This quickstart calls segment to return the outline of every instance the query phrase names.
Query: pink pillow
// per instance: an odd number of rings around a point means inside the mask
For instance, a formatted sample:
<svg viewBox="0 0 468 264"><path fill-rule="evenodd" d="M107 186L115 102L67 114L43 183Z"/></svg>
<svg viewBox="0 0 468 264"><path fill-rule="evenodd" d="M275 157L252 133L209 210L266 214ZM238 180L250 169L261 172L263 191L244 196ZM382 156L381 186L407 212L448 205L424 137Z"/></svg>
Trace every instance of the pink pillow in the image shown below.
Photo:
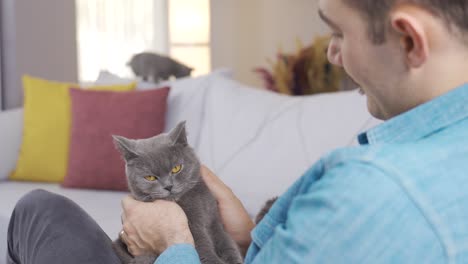
<svg viewBox="0 0 468 264"><path fill-rule="evenodd" d="M169 87L143 91L122 92L102 91L94 91L78 89L70 89L71 101L71 110L72 120L70 149L67 174L62 185L64 187L115 190L126 191L128 188L125 173L125 164L119 153L113 144L112 135L119 135L129 138L135 139L152 137L163 132L165 121L167 98L169 91Z"/></svg>

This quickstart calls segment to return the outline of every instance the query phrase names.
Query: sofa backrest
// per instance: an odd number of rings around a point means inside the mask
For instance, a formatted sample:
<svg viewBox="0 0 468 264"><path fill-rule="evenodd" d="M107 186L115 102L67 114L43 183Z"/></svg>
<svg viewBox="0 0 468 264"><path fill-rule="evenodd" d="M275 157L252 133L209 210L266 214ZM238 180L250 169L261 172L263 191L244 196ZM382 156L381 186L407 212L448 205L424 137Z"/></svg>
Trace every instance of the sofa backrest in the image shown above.
<svg viewBox="0 0 468 264"><path fill-rule="evenodd" d="M242 201L251 215L255 215L266 200L283 192L323 155L336 148L356 144L356 135L381 122L369 116L366 105L366 99L355 91L296 97L285 96L248 86L233 80L226 74L215 73L195 78L187 78L161 84L171 86L168 102L165 131L172 129L180 121L187 120L188 141L193 146L201 161L209 167L229 185ZM19 153L22 135L22 109L0 112L0 180L5 179L14 168Z"/></svg>
<svg viewBox="0 0 468 264"><path fill-rule="evenodd" d="M360 95L355 91L296 97L285 96L244 85L231 79L216 76L210 79L209 86L205 88L205 100L199 141L195 147L200 159L228 184L243 202L250 214L255 215L266 200L282 193L324 154L336 148L357 144L356 138L359 133L380 122L371 117L367 110L365 97Z"/></svg>

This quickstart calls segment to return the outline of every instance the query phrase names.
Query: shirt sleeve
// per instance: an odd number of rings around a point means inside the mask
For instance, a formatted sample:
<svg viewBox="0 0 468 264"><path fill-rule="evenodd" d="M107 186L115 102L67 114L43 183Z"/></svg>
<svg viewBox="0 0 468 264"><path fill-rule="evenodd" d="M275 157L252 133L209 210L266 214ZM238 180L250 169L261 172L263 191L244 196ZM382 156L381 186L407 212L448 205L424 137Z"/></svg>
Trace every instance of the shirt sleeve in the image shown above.
<svg viewBox="0 0 468 264"><path fill-rule="evenodd" d="M269 237L265 237L265 229L252 232L253 242L259 251L247 263L371 263L421 263L422 259L431 260L437 259L443 261L444 251L434 231L409 195L393 179L377 168L363 164L348 164L333 168L323 174L320 179L312 183L294 198L290 203L285 221L275 219L275 211L265 217L266 225L274 227Z"/></svg>
<svg viewBox="0 0 468 264"><path fill-rule="evenodd" d="M187 244L175 244L166 249L156 260L153 264L177 264L181 263L188 264L200 264L199 256L193 245Z"/></svg>

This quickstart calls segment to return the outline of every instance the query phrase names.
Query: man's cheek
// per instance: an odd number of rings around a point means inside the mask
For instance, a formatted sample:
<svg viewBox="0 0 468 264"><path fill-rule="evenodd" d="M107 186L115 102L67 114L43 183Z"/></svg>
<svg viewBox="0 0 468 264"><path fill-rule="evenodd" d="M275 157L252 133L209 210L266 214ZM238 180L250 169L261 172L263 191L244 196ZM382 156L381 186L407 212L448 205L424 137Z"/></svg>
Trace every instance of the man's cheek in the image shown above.
<svg viewBox="0 0 468 264"><path fill-rule="evenodd" d="M360 77L365 70L360 68L359 63L359 56L356 56L356 51L352 52L348 52L348 50L344 47L342 51L341 57L343 65L343 67L346 72L355 84L359 86L363 84L359 82L363 81Z"/></svg>

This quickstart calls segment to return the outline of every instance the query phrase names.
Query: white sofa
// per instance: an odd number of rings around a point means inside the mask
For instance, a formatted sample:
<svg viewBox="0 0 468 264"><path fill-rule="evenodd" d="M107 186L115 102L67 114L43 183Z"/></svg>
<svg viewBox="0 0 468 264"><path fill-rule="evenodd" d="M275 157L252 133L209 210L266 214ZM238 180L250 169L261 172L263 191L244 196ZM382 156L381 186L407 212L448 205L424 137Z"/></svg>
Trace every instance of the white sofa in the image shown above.
<svg viewBox="0 0 468 264"><path fill-rule="evenodd" d="M246 86L229 78L225 72L219 72L200 77L183 79L170 82L171 90L168 101L168 109L166 119L166 130L172 129L179 120L187 120L188 139L198 154L202 162L208 166L229 185L244 203L250 214L254 216L265 200L273 196L280 194L322 155L334 148L356 144L355 135L379 123L367 113L365 98L354 91L311 96L295 97L284 96ZM6 233L8 220L17 200L28 191L39 188L65 195L79 204L96 220L111 238L115 238L120 230L120 200L127 193L121 192L70 189L63 188L56 184L49 184L29 182L14 182L6 180L9 172L14 169L16 160L20 150L23 112L21 108L0 113L0 254L6 252ZM109 84L125 80L100 80ZM4 260L0 255L0 263Z"/></svg>

